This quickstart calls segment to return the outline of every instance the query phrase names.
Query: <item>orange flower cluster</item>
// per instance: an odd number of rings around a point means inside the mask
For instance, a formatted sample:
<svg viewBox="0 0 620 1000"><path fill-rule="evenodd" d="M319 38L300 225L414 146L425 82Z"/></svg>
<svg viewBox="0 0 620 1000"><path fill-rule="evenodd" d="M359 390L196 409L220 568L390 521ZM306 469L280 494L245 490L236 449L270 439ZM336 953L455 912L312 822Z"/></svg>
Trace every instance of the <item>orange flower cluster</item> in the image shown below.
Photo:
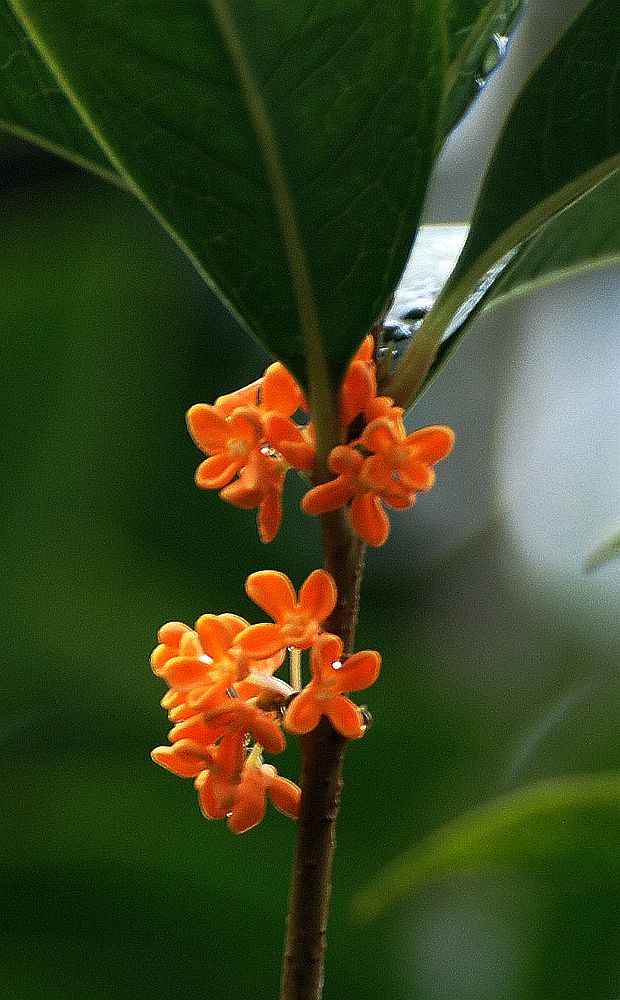
<svg viewBox="0 0 620 1000"><path fill-rule="evenodd" d="M429 490L435 481L434 464L449 454L454 442L454 433L444 426L427 427L407 435L403 420L403 410L388 397L378 396L373 337L369 335L360 346L343 380L340 395L341 443L329 455L329 467L335 478L310 489L301 503L305 513L317 515L347 506L354 531L368 544L380 547L389 535L389 520L382 504L398 509L410 507L418 493ZM263 378L216 401L214 406L199 403L191 407L186 418L192 438L208 457L197 467L196 482L202 488L220 489L222 498L243 508L258 508L258 525L261 538L266 543L276 536L282 517L281 496L286 473L291 468L312 474L316 461L313 424L299 425L292 419L297 411L308 411L301 388L282 364L275 363L268 368Z"/></svg>
<svg viewBox="0 0 620 1000"><path fill-rule="evenodd" d="M158 633L159 642L150 659L154 673L166 680L169 689L162 700L173 726L169 734L170 745L153 750L153 760L179 776L194 778L202 813L210 819L227 818L229 829L239 834L258 824L265 814L267 797L281 811L296 819L299 810L300 788L263 762L262 751L278 755L285 747L284 729L299 735L314 729L322 716L327 716L336 730L350 740L363 736L368 724L366 714L343 694L370 686L378 676L381 657L374 651L359 652L342 661L342 642L335 636L321 631L321 625L334 609L337 598L336 585L329 573L319 569L309 575L297 596L288 577L274 570L251 573L245 584L250 598L271 616L273 622L253 625L233 614L201 615L193 629L179 622L168 622ZM300 693L274 674L283 664L287 650L302 651L310 648L312 680Z"/></svg>
<svg viewBox="0 0 620 1000"><path fill-rule="evenodd" d="M267 369L263 378L235 392L218 398L214 405L196 404L188 410L187 421L191 436L208 458L199 465L195 478L198 487L209 489L219 489L224 500L246 509L258 508L257 522L261 539L267 543L274 538L280 526L282 514L281 499L285 476L289 468L311 469L316 459L311 428L303 431L290 419L299 409L308 410L302 391L294 379L280 363L274 363Z"/></svg>

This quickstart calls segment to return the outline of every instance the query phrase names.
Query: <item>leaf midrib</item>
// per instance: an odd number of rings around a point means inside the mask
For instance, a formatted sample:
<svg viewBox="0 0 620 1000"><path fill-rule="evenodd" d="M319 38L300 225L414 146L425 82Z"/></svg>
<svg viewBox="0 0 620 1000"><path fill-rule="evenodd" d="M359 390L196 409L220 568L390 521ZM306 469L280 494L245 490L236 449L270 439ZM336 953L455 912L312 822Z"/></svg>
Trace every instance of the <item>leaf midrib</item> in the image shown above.
<svg viewBox="0 0 620 1000"><path fill-rule="evenodd" d="M327 403L333 393L324 350L318 309L305 250L290 189L276 139L259 86L226 0L209 0L210 8L237 77L268 177L288 264L306 355L308 384L311 407L316 424L319 462L326 462L328 453L337 442L334 438L335 425Z"/></svg>

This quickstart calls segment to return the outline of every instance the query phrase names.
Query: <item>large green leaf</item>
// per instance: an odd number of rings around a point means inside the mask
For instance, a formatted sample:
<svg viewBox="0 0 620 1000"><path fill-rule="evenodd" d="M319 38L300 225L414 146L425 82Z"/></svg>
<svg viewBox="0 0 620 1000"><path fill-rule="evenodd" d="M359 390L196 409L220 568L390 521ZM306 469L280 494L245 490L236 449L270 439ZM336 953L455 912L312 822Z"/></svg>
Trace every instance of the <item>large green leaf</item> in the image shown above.
<svg viewBox="0 0 620 1000"><path fill-rule="evenodd" d="M6 1L0 0L0 127L39 144L120 184L119 177L44 63Z"/></svg>
<svg viewBox="0 0 620 1000"><path fill-rule="evenodd" d="M509 37L515 26L523 5L522 0L452 0L448 6L448 33L450 53L450 65L446 98L443 114L442 134L446 135L460 120L480 92L490 74L499 64L505 53Z"/></svg>
<svg viewBox="0 0 620 1000"><path fill-rule="evenodd" d="M528 240L503 270L481 299L477 293L464 304L456 318L453 331L448 327L447 335L438 349L425 385L437 374L469 328L471 321L479 315L507 301L586 271L620 263L620 170L615 172L550 221Z"/></svg>
<svg viewBox="0 0 620 1000"><path fill-rule="evenodd" d="M616 171L543 227L527 243L494 284L483 305L484 309L537 288L594 268L611 265L620 261L620 171Z"/></svg>
<svg viewBox="0 0 620 1000"><path fill-rule="evenodd" d="M435 149L445 61L440 0L398 0L386 7L361 0L301 0L294 4L271 0L251 4L237 0L138 0L129 7L98 0L13 0L14 9L50 67L114 163L183 246L249 329L306 381L306 353L316 391L341 370L354 349L384 307L402 268L418 219Z"/></svg>
<svg viewBox="0 0 620 1000"><path fill-rule="evenodd" d="M620 880L620 773L605 773L541 782L518 790L475 809L443 827L394 862L354 899L354 908L358 916L369 919L428 880L445 874L513 867L587 877L597 873L607 879Z"/></svg>
<svg viewBox="0 0 620 1000"><path fill-rule="evenodd" d="M401 403L409 403L420 389L443 336L465 303L476 301L476 293L490 271L520 248L555 216L614 173L620 166L620 77L618 73L618 53L620 46L620 7L615 0L592 0L538 67L521 92L507 120L483 184L467 242L458 263L387 390ZM550 271L557 269L552 257ZM465 308L466 318L474 312Z"/></svg>

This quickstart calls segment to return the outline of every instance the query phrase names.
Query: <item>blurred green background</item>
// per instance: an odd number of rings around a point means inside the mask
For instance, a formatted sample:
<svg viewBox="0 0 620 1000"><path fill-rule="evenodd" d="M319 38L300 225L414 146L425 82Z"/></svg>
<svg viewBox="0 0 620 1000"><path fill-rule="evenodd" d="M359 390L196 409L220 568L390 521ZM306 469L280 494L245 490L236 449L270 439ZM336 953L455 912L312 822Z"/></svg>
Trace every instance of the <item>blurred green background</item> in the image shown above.
<svg viewBox="0 0 620 1000"><path fill-rule="evenodd" d="M267 548L257 540L253 514L226 505L192 485L199 456L185 430L184 411L194 402L209 400L258 376L265 362L261 350L237 328L170 241L137 203L104 184L10 139L2 140L1 369L4 479L2 523L3 647L0 997L7 1000L276 997L295 824L272 810L263 825L239 839L200 817L193 788L150 763L149 750L166 740L161 684L148 670L157 627L171 618L193 622L203 611L255 613L243 593L244 576L257 568L278 567L299 583L320 562L316 524L298 511L299 488L289 482L284 528ZM462 810L535 778L618 768L620 577L615 566L581 579L581 545L562 502L587 538L617 506L618 449L604 419L617 410L617 353L603 355L615 303L608 273L503 311L483 323L423 401L414 423L450 421L460 446L439 473L439 486L409 513L395 517L393 537L382 552L370 552L357 645L383 651L384 673L368 699L376 724L346 760L344 805L339 826L326 999L382 1000L615 1000L620 994L618 885L590 875L508 870L439 880L372 926L357 926L349 915L351 897L396 853ZM551 345L568 332L558 302L577 326L594 314L608 383L593 364L567 389L557 372L575 371ZM298 756L293 745L277 766L297 778Z"/></svg>

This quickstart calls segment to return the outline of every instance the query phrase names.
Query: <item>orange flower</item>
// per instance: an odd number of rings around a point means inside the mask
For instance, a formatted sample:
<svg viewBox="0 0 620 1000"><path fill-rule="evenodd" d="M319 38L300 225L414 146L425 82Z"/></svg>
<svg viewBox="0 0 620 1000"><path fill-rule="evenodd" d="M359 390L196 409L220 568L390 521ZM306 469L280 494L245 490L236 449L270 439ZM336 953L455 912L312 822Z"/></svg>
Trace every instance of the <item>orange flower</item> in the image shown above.
<svg viewBox="0 0 620 1000"><path fill-rule="evenodd" d="M393 400L389 397L379 396L370 400L365 408L364 415L367 424L380 417L386 417L398 424L402 422L404 411L402 407L395 406Z"/></svg>
<svg viewBox="0 0 620 1000"><path fill-rule="evenodd" d="M372 421L366 428L359 443L373 455L366 463L365 472L369 481L381 485L390 479L399 484L408 492L417 492L429 490L435 481L435 473L431 466L448 455L454 445L454 434L451 429L441 426L433 426L420 429L408 435L401 421L390 420L388 416Z"/></svg>
<svg viewBox="0 0 620 1000"><path fill-rule="evenodd" d="M285 749L285 739L274 712L264 712L254 704L228 696L219 705L205 712L198 713L174 726L169 735L169 740L173 743L183 740L190 740L207 746L217 742L226 732L251 733L255 741L261 744L269 753L278 754Z"/></svg>
<svg viewBox="0 0 620 1000"><path fill-rule="evenodd" d="M354 360L351 364L343 381L340 392L340 420L343 427L347 428L366 408L376 395L377 388L374 368L360 360Z"/></svg>
<svg viewBox="0 0 620 1000"><path fill-rule="evenodd" d="M301 792L298 786L278 774L276 768L271 765L253 761L250 754L241 774L234 801L228 813L228 827L233 833L240 834L252 828L262 821L266 810L266 798L268 797L277 809L292 818L298 818ZM196 784L203 805L204 784L197 779Z"/></svg>
<svg viewBox="0 0 620 1000"><path fill-rule="evenodd" d="M230 733L223 737L218 746L206 745L187 739L182 739L176 742L170 747L159 747L152 751L151 756L156 763L180 777L196 777L195 786L201 788L206 784L208 789L206 793L212 807L210 812L202 811L211 818L224 818L234 802L237 794L240 777L246 757L244 733Z"/></svg>
<svg viewBox="0 0 620 1000"><path fill-rule="evenodd" d="M352 526L357 535L369 544L380 547L389 535L389 521L381 502L398 509L408 508L414 501L417 493L431 489L436 477L431 466L451 452L455 435L449 428L440 426L424 428L407 435L402 419L402 409L393 406L389 397L378 397L370 410L382 414L372 420L364 430L357 445L336 446L330 454L328 465L337 478L312 488L303 498L302 507L305 512L314 515L325 513L350 504L349 514Z"/></svg>
<svg viewBox="0 0 620 1000"><path fill-rule="evenodd" d="M252 408L238 408L229 416L225 416L215 407L205 404L194 404L187 413L187 422L190 433L195 442L209 457L198 466L195 477L196 483L199 487L207 489L220 489L228 484L241 469L247 465L250 457L260 446L262 438L262 426L260 418Z"/></svg>
<svg viewBox="0 0 620 1000"><path fill-rule="evenodd" d="M268 413L265 418L265 441L273 448L280 453L290 467L302 470L309 470L314 467L316 460L316 452L314 428L311 423L304 427L299 427L289 418L277 413Z"/></svg>
<svg viewBox="0 0 620 1000"><path fill-rule="evenodd" d="M261 378L238 390L216 398L215 405L223 415L230 416L238 407L256 407L263 413L274 411L290 418L300 408L307 409L307 404L302 391L295 379L281 363L276 362L269 366Z"/></svg>
<svg viewBox="0 0 620 1000"><path fill-rule="evenodd" d="M303 392L294 378L281 363L275 362L267 368L264 375L260 392L259 408L263 414L274 412L286 417L291 417L299 408L308 409Z"/></svg>
<svg viewBox="0 0 620 1000"><path fill-rule="evenodd" d="M249 657L238 643L238 637L249 628L247 620L231 614L213 615L206 614L199 618L194 631L178 622L170 623L160 630L159 637L162 641L152 655L153 670L167 681L174 694L165 701L172 721L179 722L193 716L198 708L204 711L219 706L229 688L246 678L251 670L272 672L282 663L284 652L268 658Z"/></svg>
<svg viewBox="0 0 620 1000"><path fill-rule="evenodd" d="M215 407L225 416L231 415L235 409L242 407L251 407L256 406L258 402L259 392L263 382L263 377L233 392L218 397L215 401Z"/></svg>
<svg viewBox="0 0 620 1000"><path fill-rule="evenodd" d="M258 508L257 521L260 538L265 543L272 541L279 529L282 516L282 492L287 465L279 456L270 453L267 447L253 453L238 479L224 488L221 492L222 498L235 505L245 509Z"/></svg>
<svg viewBox="0 0 620 1000"><path fill-rule="evenodd" d="M389 533L389 520L381 504L381 499L396 506L408 506L413 500L412 495L404 491L401 485L393 481L388 474L380 483L378 474L373 482L367 476L367 459L352 446L338 446L332 450L329 459L329 467L338 477L313 488L302 499L302 508L306 513L315 515L335 510L350 503L350 517L353 530L368 544L379 546L385 542Z"/></svg>
<svg viewBox="0 0 620 1000"><path fill-rule="evenodd" d="M253 657L267 657L290 646L300 649L308 649L317 637L321 623L333 612L337 599L336 585L330 574L320 569L312 572L301 587L298 600L291 582L285 574L270 570L253 573L246 579L246 591L249 597L274 619L275 624L268 623L252 626L243 633L239 640L246 654Z"/></svg>
<svg viewBox="0 0 620 1000"><path fill-rule="evenodd" d="M317 726L322 716L326 716L337 731L347 739L361 738L367 727L367 722L361 709L344 696L343 692L359 690L368 687L377 679L381 662L379 654L373 651L358 652L341 662L343 648L342 641L336 636L326 633L318 638L312 650L311 657L312 680L291 702L284 716L284 725L291 733L305 734Z"/></svg>
<svg viewBox="0 0 620 1000"><path fill-rule="evenodd" d="M257 747L246 757L243 733L232 732L224 736L218 746L206 746L188 739L181 739L170 747L160 747L153 750L151 756L154 761L178 776L195 778L194 785L198 792L200 808L206 819L222 819L228 816L228 825L232 832L240 834L257 825L264 818L267 795L279 810L293 818L298 818L301 791L296 784L278 775L275 767L262 763Z"/></svg>

